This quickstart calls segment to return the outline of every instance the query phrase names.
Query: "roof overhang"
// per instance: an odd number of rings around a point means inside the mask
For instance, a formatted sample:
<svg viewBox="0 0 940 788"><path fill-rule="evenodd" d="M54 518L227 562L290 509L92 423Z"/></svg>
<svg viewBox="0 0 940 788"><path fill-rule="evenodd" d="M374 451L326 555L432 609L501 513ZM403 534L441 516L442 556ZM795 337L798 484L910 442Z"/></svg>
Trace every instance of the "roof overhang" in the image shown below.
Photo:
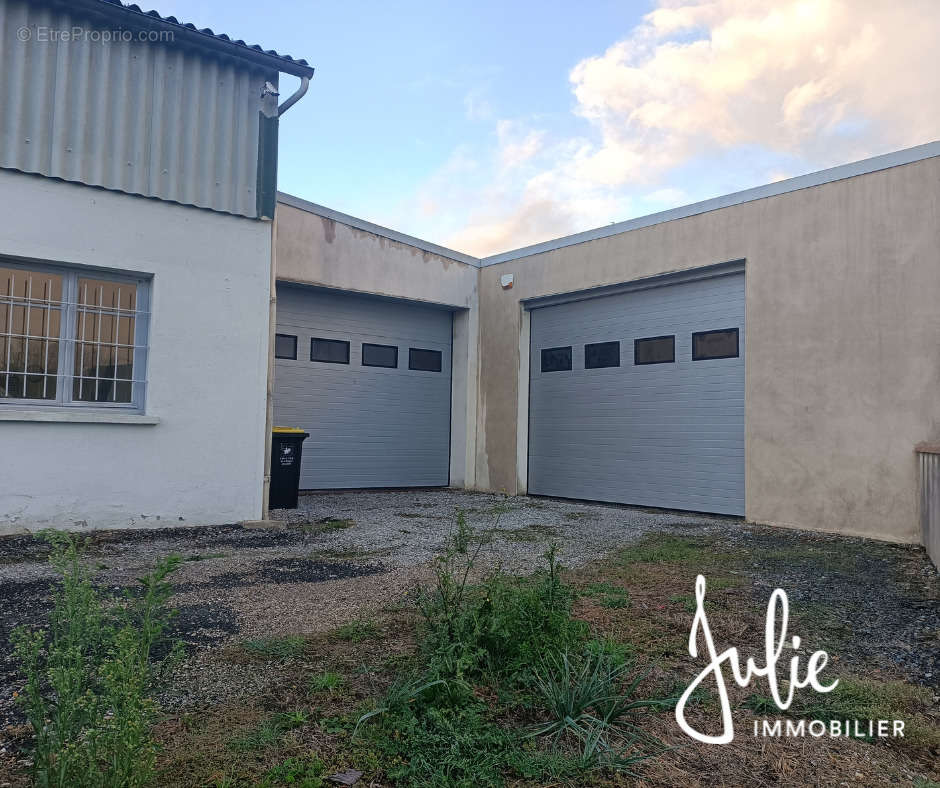
<svg viewBox="0 0 940 788"><path fill-rule="evenodd" d="M136 5L125 5L117 0L50 0L54 4L67 6L71 11L80 10L88 13L91 18L96 18L119 24L127 29L166 31L173 33L173 42L178 45L190 46L204 51L208 50L275 71L301 77L312 78L314 70L305 60L297 59L238 40L233 39L224 34L218 34L208 28L200 29L191 24L180 22L173 17L162 17L155 11L146 12Z"/></svg>

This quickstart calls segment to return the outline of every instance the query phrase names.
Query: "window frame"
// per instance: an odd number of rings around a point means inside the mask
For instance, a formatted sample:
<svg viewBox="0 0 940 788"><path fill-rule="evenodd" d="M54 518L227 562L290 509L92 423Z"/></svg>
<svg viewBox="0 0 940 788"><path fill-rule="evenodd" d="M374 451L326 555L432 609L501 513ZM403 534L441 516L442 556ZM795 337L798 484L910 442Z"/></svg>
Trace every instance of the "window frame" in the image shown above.
<svg viewBox="0 0 940 788"><path fill-rule="evenodd" d="M740 357L740 332L739 327L731 327L727 328L706 330L692 333L691 348L691 361L717 360ZM698 336L720 333L727 333L734 332L735 338L735 353L717 356L696 356L695 345L695 338Z"/></svg>
<svg viewBox="0 0 940 788"><path fill-rule="evenodd" d="M52 399L18 398L0 398L0 408L51 408L86 409L103 411L116 410L145 414L149 365L152 275L110 269L41 261L24 261L0 256L0 266L36 273L46 273L62 277L62 289L60 331L58 339L59 353L56 381L56 397ZM73 386L76 379L74 368L77 337L78 295L78 282L79 278L95 278L117 283L124 283L136 286L136 307L134 311L134 327L133 378L131 382L131 398L129 402L96 402L73 399Z"/></svg>
<svg viewBox="0 0 940 788"><path fill-rule="evenodd" d="M408 369L412 371L416 371L436 373L442 373L443 369L443 351L430 348L421 348L409 347L408 362ZM436 354L438 362L438 369L431 369L420 367L415 367L413 363L413 354L415 351Z"/></svg>
<svg viewBox="0 0 940 788"><path fill-rule="evenodd" d="M664 335L649 337L639 337L634 339L634 366L641 366L662 364L671 363L676 363L676 334ZM637 350L640 342L649 341L663 340L666 339L672 339L672 357L670 360L653 361L638 361Z"/></svg>
<svg viewBox="0 0 940 788"><path fill-rule="evenodd" d="M360 349L360 360L361 366L376 368L391 369L399 369L399 349L397 345L387 345L375 343L363 342ZM385 349L393 349L395 353L394 365L366 363L365 358L365 349L367 346Z"/></svg>
<svg viewBox="0 0 940 788"><path fill-rule="evenodd" d="M587 343L583 346L584 357L584 369L587 370L617 368L621 367L621 344L620 340L611 340L607 341ZM617 354L617 360L616 364L605 364L588 366L588 347L611 346L616 346Z"/></svg>
<svg viewBox="0 0 940 788"><path fill-rule="evenodd" d="M274 358L277 360L297 360L298 339L298 335L279 333L275 333L274 354ZM277 355L277 338L288 338L293 340L293 354L289 356Z"/></svg>
<svg viewBox="0 0 940 788"><path fill-rule="evenodd" d="M540 367L539 365L540 374L550 374L555 372L572 371L573 367L573 345L566 346L557 346L540 349ZM555 369L545 370L545 354L554 351L561 351L565 349L568 353L568 366Z"/></svg>
<svg viewBox="0 0 940 788"><path fill-rule="evenodd" d="M311 363L341 364L348 365L351 363L351 346L350 341L323 337L310 337L310 341L309 358ZM317 359L313 357L313 352L314 342L327 342L344 345L346 349L346 359L342 361L322 359Z"/></svg>

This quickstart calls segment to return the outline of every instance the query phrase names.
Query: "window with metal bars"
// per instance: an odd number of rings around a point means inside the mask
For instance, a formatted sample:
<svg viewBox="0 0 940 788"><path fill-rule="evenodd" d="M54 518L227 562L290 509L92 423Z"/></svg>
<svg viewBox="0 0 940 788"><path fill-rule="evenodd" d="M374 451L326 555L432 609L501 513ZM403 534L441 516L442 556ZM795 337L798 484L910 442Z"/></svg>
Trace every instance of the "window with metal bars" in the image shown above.
<svg viewBox="0 0 940 788"><path fill-rule="evenodd" d="M149 281L141 277L43 265L24 266L0 260L0 407L11 404L117 407L143 409L149 312Z"/></svg>

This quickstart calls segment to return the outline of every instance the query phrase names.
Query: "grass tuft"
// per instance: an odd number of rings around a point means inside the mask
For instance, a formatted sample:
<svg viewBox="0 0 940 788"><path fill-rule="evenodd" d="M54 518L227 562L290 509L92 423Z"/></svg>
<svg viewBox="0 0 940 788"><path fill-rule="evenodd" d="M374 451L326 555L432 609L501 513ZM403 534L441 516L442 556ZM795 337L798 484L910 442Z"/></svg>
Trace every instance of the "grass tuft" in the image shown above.
<svg viewBox="0 0 940 788"><path fill-rule="evenodd" d="M342 686L344 682L343 675L334 671L327 671L313 676L309 679L308 686L312 692L332 692Z"/></svg>
<svg viewBox="0 0 940 788"><path fill-rule="evenodd" d="M248 640L241 643L241 648L251 656L267 660L276 660L287 659L301 655L305 648L305 639L297 634L279 637L265 637Z"/></svg>
<svg viewBox="0 0 940 788"><path fill-rule="evenodd" d="M705 548L696 542L686 538L667 534L652 534L645 537L630 547L620 551L619 558L623 564L642 563L678 563L683 564L693 562L702 563L707 553Z"/></svg>
<svg viewBox="0 0 940 788"><path fill-rule="evenodd" d="M310 720L309 712L303 709L299 709L291 712L275 714L261 723L258 727L229 739L228 746L232 751L251 753L271 747L278 743L286 732L305 726Z"/></svg>
<svg viewBox="0 0 940 788"><path fill-rule="evenodd" d="M336 639L357 643L378 638L383 634L376 624L371 621L361 619L346 623L334 629L331 634Z"/></svg>

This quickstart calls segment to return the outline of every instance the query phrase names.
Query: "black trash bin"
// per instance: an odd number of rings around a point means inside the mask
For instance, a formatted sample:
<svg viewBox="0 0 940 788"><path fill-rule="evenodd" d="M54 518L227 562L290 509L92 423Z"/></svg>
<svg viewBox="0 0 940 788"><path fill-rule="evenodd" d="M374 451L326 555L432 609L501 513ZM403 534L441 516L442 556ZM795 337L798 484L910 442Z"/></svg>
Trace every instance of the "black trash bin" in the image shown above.
<svg viewBox="0 0 940 788"><path fill-rule="evenodd" d="M310 435L301 429L281 427L275 427L273 431L271 459L271 476L269 496L269 508L296 509L298 504L298 495L302 449L302 443Z"/></svg>

